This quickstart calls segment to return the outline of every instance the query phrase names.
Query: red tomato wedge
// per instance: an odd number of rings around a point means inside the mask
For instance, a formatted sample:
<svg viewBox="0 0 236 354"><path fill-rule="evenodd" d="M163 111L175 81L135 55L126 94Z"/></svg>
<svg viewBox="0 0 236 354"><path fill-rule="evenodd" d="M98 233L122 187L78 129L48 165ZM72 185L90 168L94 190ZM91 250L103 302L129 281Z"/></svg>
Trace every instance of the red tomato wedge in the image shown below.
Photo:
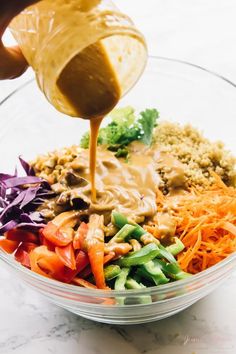
<svg viewBox="0 0 236 354"><path fill-rule="evenodd" d="M39 236L29 231L24 230L20 229L13 229L8 231L3 235L9 240L23 242L28 242L38 244L39 242Z"/></svg>
<svg viewBox="0 0 236 354"><path fill-rule="evenodd" d="M17 249L20 243L21 242L9 240L4 238L1 238L0 241L0 248L2 248L6 253L11 254Z"/></svg>
<svg viewBox="0 0 236 354"><path fill-rule="evenodd" d="M41 275L59 280L61 279L61 275L63 274L64 270L64 265L56 253L48 250L46 246L40 246L32 250L29 255L30 261L31 270Z"/></svg>
<svg viewBox="0 0 236 354"><path fill-rule="evenodd" d="M41 232L42 235L50 242L56 246L63 247L63 246L67 246L73 239L73 234L74 232L72 228L58 228L53 222L49 222Z"/></svg>
<svg viewBox="0 0 236 354"><path fill-rule="evenodd" d="M77 269L76 268L76 261L73 247L72 243L71 243L66 246L62 247L55 246L55 252L63 263L64 265L73 270Z"/></svg>
<svg viewBox="0 0 236 354"><path fill-rule="evenodd" d="M84 247L84 243L88 230L88 225L86 223L82 222L76 232L73 241L73 245L74 249L83 249Z"/></svg>
<svg viewBox="0 0 236 354"><path fill-rule="evenodd" d="M22 243L18 248L14 255L15 259L19 262L24 266L28 268L30 268L30 263L29 252L30 252L38 246L33 243Z"/></svg>
<svg viewBox="0 0 236 354"><path fill-rule="evenodd" d="M47 247L50 251L54 251L55 249L55 245L51 242L46 239L43 234L43 229L40 229L39 232L40 245L43 245Z"/></svg>
<svg viewBox="0 0 236 354"><path fill-rule="evenodd" d="M77 269L73 270L67 267L65 267L64 272L62 275L62 281L67 282L65 283L70 283L76 275L82 271L89 263L89 259L87 254L81 250L80 250L76 256L76 268Z"/></svg>

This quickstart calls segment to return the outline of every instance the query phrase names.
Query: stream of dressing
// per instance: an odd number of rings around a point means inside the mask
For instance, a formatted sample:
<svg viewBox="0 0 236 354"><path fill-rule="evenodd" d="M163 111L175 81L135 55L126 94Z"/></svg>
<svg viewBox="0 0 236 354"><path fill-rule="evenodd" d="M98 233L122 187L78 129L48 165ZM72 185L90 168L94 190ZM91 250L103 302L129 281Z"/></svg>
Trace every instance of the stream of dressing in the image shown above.
<svg viewBox="0 0 236 354"><path fill-rule="evenodd" d="M92 201L96 202L96 183L95 178L97 141L99 129L101 123L105 115L109 113L119 101L121 94L121 89L115 72L102 42L99 42L86 48L72 59L63 70L57 82L58 87L63 94L76 111L80 117L90 120L90 177Z"/></svg>

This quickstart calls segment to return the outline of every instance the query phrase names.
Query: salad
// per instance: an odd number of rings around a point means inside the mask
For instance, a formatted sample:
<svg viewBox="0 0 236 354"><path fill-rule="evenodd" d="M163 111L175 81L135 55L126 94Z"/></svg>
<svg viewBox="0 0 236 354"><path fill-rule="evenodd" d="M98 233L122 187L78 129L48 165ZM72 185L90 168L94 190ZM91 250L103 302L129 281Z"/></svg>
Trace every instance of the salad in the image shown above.
<svg viewBox="0 0 236 354"><path fill-rule="evenodd" d="M25 267L45 277L87 288L124 290L158 286L190 277L218 263L236 250L236 219L235 158L224 147L222 143L212 143L190 125L182 127L177 124L158 121L159 115L157 109L148 109L137 115L132 106L112 111L110 124L100 130L98 139L97 184L97 202L92 201L88 159L89 133L83 136L79 146L73 146L39 156L32 162L26 162L20 157L20 162L25 174L21 177L16 170L12 175L0 173L0 248L11 255Z"/></svg>

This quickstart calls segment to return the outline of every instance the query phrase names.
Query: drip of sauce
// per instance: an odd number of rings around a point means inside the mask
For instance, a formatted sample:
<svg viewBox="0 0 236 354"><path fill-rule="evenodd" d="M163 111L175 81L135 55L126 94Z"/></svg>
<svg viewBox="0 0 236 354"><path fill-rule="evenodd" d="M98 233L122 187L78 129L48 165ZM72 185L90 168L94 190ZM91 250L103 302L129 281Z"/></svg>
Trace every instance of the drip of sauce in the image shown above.
<svg viewBox="0 0 236 354"><path fill-rule="evenodd" d="M90 176L92 200L94 203L96 200L95 176L96 164L96 152L99 127L104 116L112 110L119 100L121 95L121 89L115 72L113 68L102 41L100 41L89 46L70 60L60 75L57 83L58 87L69 103L77 113L77 116L90 120Z"/></svg>
<svg viewBox="0 0 236 354"><path fill-rule="evenodd" d="M103 117L99 118L90 120L90 143L89 150L90 158L89 156L90 169L90 173L91 193L91 199L94 204L96 201L96 192L95 177L96 167L97 147L97 141L99 130L100 125L102 121Z"/></svg>

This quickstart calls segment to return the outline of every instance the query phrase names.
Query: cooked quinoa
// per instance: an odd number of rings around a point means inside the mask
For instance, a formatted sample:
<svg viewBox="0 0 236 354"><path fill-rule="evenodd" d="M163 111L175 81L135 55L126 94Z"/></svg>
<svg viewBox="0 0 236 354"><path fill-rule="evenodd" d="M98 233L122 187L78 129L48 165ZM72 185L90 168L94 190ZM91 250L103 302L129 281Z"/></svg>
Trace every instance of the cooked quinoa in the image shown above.
<svg viewBox="0 0 236 354"><path fill-rule="evenodd" d="M231 185L235 186L236 182L236 172L235 167L236 159L229 151L224 148L224 144L221 142L212 142L203 136L201 132L190 125L181 126L180 124L168 122L161 122L155 130L154 135L154 140L160 148L163 151L175 157L185 165L185 171L189 185L196 185L205 187L212 183L215 179L211 176L210 171L215 171L227 185Z"/></svg>

